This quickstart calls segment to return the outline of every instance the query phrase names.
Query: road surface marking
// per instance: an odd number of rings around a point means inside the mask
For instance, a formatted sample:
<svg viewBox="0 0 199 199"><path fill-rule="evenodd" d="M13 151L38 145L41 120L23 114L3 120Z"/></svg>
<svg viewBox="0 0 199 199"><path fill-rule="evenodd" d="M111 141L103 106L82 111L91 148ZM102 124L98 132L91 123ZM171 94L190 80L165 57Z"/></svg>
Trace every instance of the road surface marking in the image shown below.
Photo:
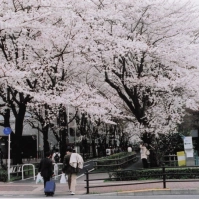
<svg viewBox="0 0 199 199"><path fill-rule="evenodd" d="M2 198L0 199L9 199L7 198L14 195L5 195L8 197ZM23 199L19 197L14 198L16 197L12 197L12 199ZM39 198L35 197L35 199L46 199L46 197ZM64 197L67 199L80 199L78 198L72 198ZM53 199L59 199L61 198L57 198L53 197ZM3 196L5 196L4 194ZM24 197L22 198L24 199Z"/></svg>

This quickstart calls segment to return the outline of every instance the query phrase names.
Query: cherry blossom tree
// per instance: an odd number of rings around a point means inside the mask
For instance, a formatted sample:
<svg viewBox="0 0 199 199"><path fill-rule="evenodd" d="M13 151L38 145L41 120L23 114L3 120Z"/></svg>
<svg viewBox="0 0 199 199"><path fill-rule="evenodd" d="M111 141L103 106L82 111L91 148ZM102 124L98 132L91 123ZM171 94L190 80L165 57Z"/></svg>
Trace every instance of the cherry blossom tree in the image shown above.
<svg viewBox="0 0 199 199"><path fill-rule="evenodd" d="M198 8L189 2L181 1L163 1L156 0L143 2L138 0L132 2L124 0L118 2L111 0L107 1L99 0L93 0L91 6L86 10L85 5L87 1L80 5L78 9L82 9L80 16L90 29L90 37L85 37L86 45L83 52L94 67L100 72L104 73L105 81L117 94L124 102L124 108L127 114L127 118L133 121L134 130L140 133L149 132L160 132L167 133L176 129L176 125L181 122L187 99L197 95L197 90L195 83L198 78L198 44L197 40L198 26L198 20L197 16ZM74 4L77 12L77 3L75 0Z"/></svg>
<svg viewBox="0 0 199 199"><path fill-rule="evenodd" d="M27 0L26 2L13 0L1 0L0 17L1 21L0 34L0 53L1 61L0 68L1 86L3 91L1 97L4 102L4 113L11 110L16 120L15 125L15 137L22 135L24 116L30 103L46 104L48 108L54 105L69 105L83 113L89 113L92 123L97 126L97 121L104 122L114 120L114 118L125 119L130 122L135 132L143 133L147 132L166 133L174 130L177 124L181 122L187 98L195 100L197 93L196 85L198 74L198 43L197 38L198 28L197 8L188 2L159 0L147 1L143 2L139 0L132 2L125 0L118 1L110 0L84 0L80 2L76 0L61 1ZM9 113L7 117L9 122Z"/></svg>
<svg viewBox="0 0 199 199"><path fill-rule="evenodd" d="M20 138L23 132L23 123L28 104L34 102L39 102L47 105L58 104L69 104L83 111L92 112L93 117L100 117L106 119L101 115L107 115L110 119L109 108L108 100L100 96L97 89L94 89L82 81L83 76L81 76L83 69L78 66L82 63L85 63L85 59L77 49L83 48L81 34L85 34L81 30L84 25L83 23L79 23L75 13L60 1L57 7L57 1L28 1L24 2L20 1L2 1L2 6L0 11L1 21L1 41L0 46L1 66L1 73L2 89L5 89L2 93L2 99L8 106L7 113L11 109L15 118L15 132L13 142L18 144L13 151L16 151L17 163L21 163L20 148ZM103 103L108 106L101 108ZM43 121L44 125L49 122ZM11 124L3 124L8 126Z"/></svg>

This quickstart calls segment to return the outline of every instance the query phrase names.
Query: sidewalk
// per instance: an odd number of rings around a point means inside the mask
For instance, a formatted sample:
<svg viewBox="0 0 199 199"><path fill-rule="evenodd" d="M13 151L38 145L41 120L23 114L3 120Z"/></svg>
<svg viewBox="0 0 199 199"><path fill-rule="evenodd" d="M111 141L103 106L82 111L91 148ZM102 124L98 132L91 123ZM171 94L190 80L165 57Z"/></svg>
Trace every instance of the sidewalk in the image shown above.
<svg viewBox="0 0 199 199"><path fill-rule="evenodd" d="M143 182L145 181L112 181L114 182L108 181L109 182L102 180L105 178L109 178L108 174L104 173L98 174L93 174L88 177L91 179L103 179L89 182L90 186L100 185L105 187L90 188L89 191L90 194L118 195L163 195L161 194L168 195L186 194L191 195L199 195L199 179L196 179L195 182L177 182L167 182L166 185L167 189L163 189L163 182L154 183L151 179L147 181L151 183L146 184L130 185L125 184ZM24 195L36 195L42 197L44 196L43 188L44 190L43 184L35 184L35 181L32 179L27 181L26 180L18 182L6 183L0 182L0 195L19 195L17 196ZM85 175L77 178L77 183L75 195L86 195L86 188ZM56 182L56 190L55 195L57 196L70 195L67 184L59 184L59 178ZM129 167L126 169L133 169L140 168L141 164L140 160ZM119 186L105 186L108 185L116 185L123 184Z"/></svg>
<svg viewBox="0 0 199 199"><path fill-rule="evenodd" d="M128 185L123 184L133 183L132 181L123 181L121 186L114 186L104 187L90 188L90 194L94 194L117 195L159 195L165 194L165 195L169 194L170 195L185 194L192 195L190 194L199 195L199 181L193 182L167 182L167 189L163 189L163 183L161 182L157 183L153 183L153 180L151 184ZM0 183L0 195L35 195L43 197L44 196L43 189L43 184L35 184L35 180L32 180L28 183L24 182L18 183ZM82 176L77 180L76 195L86 195L86 187L85 189L86 184L84 180L86 176ZM58 180L56 183L56 190L55 195L58 196L69 195L67 184L60 184ZM109 185L116 185L122 182L105 182L102 180L98 181L91 181L90 184L91 186L98 185L104 186ZM109 177L104 175L99 175L95 174L97 175L93 175L93 178L104 178ZM137 183L135 180L134 183Z"/></svg>

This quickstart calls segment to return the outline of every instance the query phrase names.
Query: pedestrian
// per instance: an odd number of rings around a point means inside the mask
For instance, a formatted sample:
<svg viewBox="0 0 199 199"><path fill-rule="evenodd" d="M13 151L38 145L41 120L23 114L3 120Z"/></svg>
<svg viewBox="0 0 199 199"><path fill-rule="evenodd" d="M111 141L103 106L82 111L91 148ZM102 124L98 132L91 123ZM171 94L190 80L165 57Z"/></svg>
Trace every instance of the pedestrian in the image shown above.
<svg viewBox="0 0 199 199"><path fill-rule="evenodd" d="M67 148L66 153L65 157L64 155L63 166L63 172L68 175L68 184L69 190L72 196L73 194L74 196L75 192L76 183L77 173L78 173L80 168L83 168L83 158L74 150L71 149L73 148Z"/></svg>
<svg viewBox="0 0 199 199"><path fill-rule="evenodd" d="M60 152L59 154L58 149L55 149L55 151L52 156L52 159L53 163L59 163L60 161Z"/></svg>
<svg viewBox="0 0 199 199"><path fill-rule="evenodd" d="M57 179L59 168L58 169L58 164L56 164L60 162L60 156L61 156L59 152L58 153L58 149L54 149L54 153L52 155L52 162L55 163L54 168L55 181Z"/></svg>
<svg viewBox="0 0 199 199"><path fill-rule="evenodd" d="M147 148L146 147L147 144L146 143L142 143L141 145L140 143L140 150L141 158L143 166L143 168L148 168L148 164L147 157L149 154L149 152Z"/></svg>
<svg viewBox="0 0 199 199"><path fill-rule="evenodd" d="M45 189L46 182L49 181L50 181L50 179L53 175L53 166L51 158L51 156L50 152L48 152L45 154L45 158L43 158L40 162L38 170L38 172L41 172L41 176L43 177L44 181L44 187Z"/></svg>

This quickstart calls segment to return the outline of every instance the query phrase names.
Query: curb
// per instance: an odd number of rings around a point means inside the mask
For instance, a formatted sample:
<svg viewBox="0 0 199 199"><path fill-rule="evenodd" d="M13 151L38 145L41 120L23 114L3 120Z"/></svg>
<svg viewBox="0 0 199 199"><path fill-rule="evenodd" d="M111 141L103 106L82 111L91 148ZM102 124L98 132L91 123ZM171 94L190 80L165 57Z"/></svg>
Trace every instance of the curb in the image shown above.
<svg viewBox="0 0 199 199"><path fill-rule="evenodd" d="M110 193L96 194L87 194L89 195L110 196L108 195L113 196L144 196L161 195L199 195L199 189L146 189L142 190L128 191L114 192Z"/></svg>
<svg viewBox="0 0 199 199"><path fill-rule="evenodd" d="M125 195L134 196L157 195L199 195L199 189L148 189L146 190L140 190L132 191L118 192L117 195L121 196Z"/></svg>

